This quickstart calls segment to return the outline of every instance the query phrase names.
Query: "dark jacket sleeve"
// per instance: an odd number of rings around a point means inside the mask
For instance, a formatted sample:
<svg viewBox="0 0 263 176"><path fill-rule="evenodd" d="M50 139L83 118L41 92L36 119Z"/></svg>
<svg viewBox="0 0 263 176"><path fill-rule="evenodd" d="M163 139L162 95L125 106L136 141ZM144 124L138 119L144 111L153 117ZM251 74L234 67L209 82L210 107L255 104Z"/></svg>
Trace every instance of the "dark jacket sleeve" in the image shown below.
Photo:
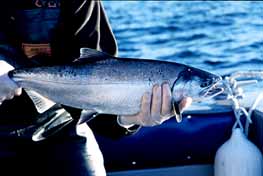
<svg viewBox="0 0 263 176"><path fill-rule="evenodd" d="M81 1L62 1L64 2L61 7L61 17L57 35L58 37L54 43L55 45L53 53L58 56L55 58L66 58L70 61L75 58L79 57L79 48L84 47L91 48L105 52L110 54L116 56L118 51L117 44L101 2L97 1L79 0ZM137 128L135 126L135 130L128 130L122 127L117 124L117 117L114 115L99 115L95 118L88 122L89 126L96 132L102 135L111 137L112 138L118 138L125 135L129 135L135 132ZM79 117L80 113L75 110L71 108L67 108L68 111L75 116ZM63 53L65 55L60 55Z"/></svg>

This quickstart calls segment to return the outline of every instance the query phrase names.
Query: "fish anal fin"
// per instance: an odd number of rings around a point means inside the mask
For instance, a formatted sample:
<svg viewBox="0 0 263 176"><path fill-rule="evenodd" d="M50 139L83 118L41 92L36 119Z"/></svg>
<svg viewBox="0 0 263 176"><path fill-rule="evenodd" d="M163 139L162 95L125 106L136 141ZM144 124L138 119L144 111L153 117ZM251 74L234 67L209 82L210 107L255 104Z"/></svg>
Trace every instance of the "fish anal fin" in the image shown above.
<svg viewBox="0 0 263 176"><path fill-rule="evenodd" d="M38 112L38 113L42 113L46 111L56 104L56 103L49 99L34 91L33 90L25 89L26 92L31 99L35 106Z"/></svg>

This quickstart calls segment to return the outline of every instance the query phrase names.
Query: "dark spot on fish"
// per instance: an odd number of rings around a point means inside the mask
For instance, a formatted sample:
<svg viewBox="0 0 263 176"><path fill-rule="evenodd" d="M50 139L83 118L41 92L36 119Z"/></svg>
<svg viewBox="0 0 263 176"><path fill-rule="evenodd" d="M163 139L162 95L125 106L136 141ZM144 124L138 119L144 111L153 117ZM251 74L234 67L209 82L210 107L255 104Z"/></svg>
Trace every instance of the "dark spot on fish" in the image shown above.
<svg viewBox="0 0 263 176"><path fill-rule="evenodd" d="M64 74L61 72L59 72L59 77L63 77Z"/></svg>

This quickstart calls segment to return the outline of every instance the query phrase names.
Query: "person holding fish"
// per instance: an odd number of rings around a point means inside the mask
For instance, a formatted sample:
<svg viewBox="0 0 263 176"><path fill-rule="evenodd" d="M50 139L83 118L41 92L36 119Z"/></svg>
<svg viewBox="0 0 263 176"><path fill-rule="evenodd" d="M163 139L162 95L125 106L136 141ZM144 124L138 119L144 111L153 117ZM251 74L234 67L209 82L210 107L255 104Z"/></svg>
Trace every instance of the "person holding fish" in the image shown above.
<svg viewBox="0 0 263 176"><path fill-rule="evenodd" d="M5 6L0 8L0 19L1 23L0 34L0 137L0 164L4 171L8 171L9 175L17 174L36 175L90 175L99 176L106 175L101 154L91 131L87 124L91 124L95 131L100 127L98 131L118 137L133 134L142 126L152 126L159 125L177 114L177 121L180 121L180 113L191 104L191 97L186 97L176 104L172 100L171 85L166 82L154 85L151 91L146 92L141 96L140 111L135 114L115 115L108 114L80 113L80 110L59 104L49 104L49 100L43 97L44 101L39 104L51 105L40 114L35 109L36 102L32 103L29 97L37 97L38 95L21 87L8 73L13 70L26 67L47 66L66 64L73 62L79 55L80 48L91 48L116 56L118 51L117 44L101 2L81 0L75 1L43 0L22 1L18 2L11 0ZM91 115L97 116L89 121ZM77 127L85 127L81 129Z"/></svg>

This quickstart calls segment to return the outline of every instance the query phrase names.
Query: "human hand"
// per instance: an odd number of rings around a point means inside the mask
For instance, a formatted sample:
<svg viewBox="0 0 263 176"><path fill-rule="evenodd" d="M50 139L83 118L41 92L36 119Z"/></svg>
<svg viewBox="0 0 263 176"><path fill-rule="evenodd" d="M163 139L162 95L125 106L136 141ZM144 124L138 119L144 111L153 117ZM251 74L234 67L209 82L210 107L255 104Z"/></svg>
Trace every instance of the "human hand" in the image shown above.
<svg viewBox="0 0 263 176"><path fill-rule="evenodd" d="M9 78L8 73L9 71L14 69L11 65L4 61L0 61L0 84L1 82L0 89L0 106L4 100L8 100L12 99L15 95L20 95L22 92L22 88L19 87L13 80Z"/></svg>
<svg viewBox="0 0 263 176"><path fill-rule="evenodd" d="M173 107L173 104L171 92L169 85L165 83L161 85L163 86L157 85L153 86L152 94L148 93L145 93L142 98L141 106L141 110L138 114L134 115L131 115L119 116L118 119L119 124L124 127L128 127L134 125L149 126L153 126L158 125L169 119L175 115ZM178 107L179 111L181 112L191 104L192 100L190 97L185 98L179 102Z"/></svg>

